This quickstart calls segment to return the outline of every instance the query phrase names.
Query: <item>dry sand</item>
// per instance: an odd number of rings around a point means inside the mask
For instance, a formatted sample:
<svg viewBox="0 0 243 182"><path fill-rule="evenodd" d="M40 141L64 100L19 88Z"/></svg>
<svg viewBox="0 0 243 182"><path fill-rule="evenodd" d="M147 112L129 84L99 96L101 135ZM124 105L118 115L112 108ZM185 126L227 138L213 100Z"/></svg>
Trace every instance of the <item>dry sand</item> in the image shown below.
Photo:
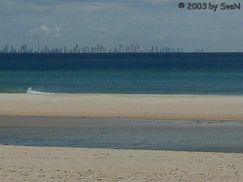
<svg viewBox="0 0 243 182"><path fill-rule="evenodd" d="M0 182L14 182L33 181L37 182L48 181L48 182L55 181L59 182L66 181L70 182L87 181L93 182L98 181L123 181L127 182L132 181L163 181L167 182L170 181L203 182L208 181L213 182L234 181L243 181L243 154L204 153L186 152L156 151L113 150L101 149L84 149L62 148L49 148L27 147L4 146L0 146Z"/></svg>
<svg viewBox="0 0 243 182"><path fill-rule="evenodd" d="M215 96L193 95L142 95L96 94L65 94L43 95L19 94L0 94L0 116L50 116L85 117L128 118L151 119L161 119L184 120L243 120L243 96Z"/></svg>

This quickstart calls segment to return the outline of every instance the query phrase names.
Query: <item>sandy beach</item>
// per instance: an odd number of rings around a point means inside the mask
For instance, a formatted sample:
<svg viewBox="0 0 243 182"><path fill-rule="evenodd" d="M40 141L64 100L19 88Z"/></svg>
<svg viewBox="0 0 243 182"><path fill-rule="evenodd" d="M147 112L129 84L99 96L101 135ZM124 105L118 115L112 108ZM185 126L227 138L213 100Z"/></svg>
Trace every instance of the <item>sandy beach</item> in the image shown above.
<svg viewBox="0 0 243 182"><path fill-rule="evenodd" d="M158 151L146 151L94 149L55 148L22 147L8 146L0 146L0 181L4 182L40 181L107 181L167 181L186 181L199 182L210 181L215 182L228 181L243 181L243 154L204 153L186 152Z"/></svg>
<svg viewBox="0 0 243 182"><path fill-rule="evenodd" d="M208 181L212 182L231 181L243 181L243 154L229 153L186 152L166 151L119 150L109 149L93 149L30 147L0 145L0 181L6 182L19 181L76 181L118 181L193 181L201 182ZM143 119L174 120L210 120L219 121L228 120L243 121L243 97L239 96L172 95L130 95L106 94L0 94L0 105L1 127L32 126L37 123L36 127L49 126L54 127L56 122L60 122L63 126L67 126L64 122L63 117L73 117L72 126L78 126L79 124L74 117L84 117L83 124L92 126L86 118L120 118ZM52 117L56 118L51 123L44 117ZM25 118L23 123L19 124L20 116ZM108 124L114 122L107 120Z"/></svg>
<svg viewBox="0 0 243 182"><path fill-rule="evenodd" d="M48 95L30 94L0 94L0 116L44 116L77 117L93 117L116 118L127 118L150 119L191 120L243 120L243 96L223 96L189 95L137 95L115 94L53 94Z"/></svg>

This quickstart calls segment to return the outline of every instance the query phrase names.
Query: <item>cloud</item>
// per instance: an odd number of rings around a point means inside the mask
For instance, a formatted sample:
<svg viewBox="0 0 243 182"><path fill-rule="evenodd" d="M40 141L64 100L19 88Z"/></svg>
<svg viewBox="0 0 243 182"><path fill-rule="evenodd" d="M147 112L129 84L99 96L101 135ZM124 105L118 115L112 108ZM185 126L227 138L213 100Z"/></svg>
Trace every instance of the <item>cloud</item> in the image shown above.
<svg viewBox="0 0 243 182"><path fill-rule="evenodd" d="M34 29L30 30L28 34L27 33L27 37L32 38L48 38L59 37L61 34L61 27L55 26L40 25L40 26Z"/></svg>

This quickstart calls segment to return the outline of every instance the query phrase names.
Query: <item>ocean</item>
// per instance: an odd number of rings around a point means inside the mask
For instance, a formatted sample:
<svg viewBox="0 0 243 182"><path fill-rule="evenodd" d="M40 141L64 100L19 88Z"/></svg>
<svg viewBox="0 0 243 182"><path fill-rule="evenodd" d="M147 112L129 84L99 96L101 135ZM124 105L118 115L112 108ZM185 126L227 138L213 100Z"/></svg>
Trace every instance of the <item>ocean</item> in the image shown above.
<svg viewBox="0 0 243 182"><path fill-rule="evenodd" d="M25 93L28 91L59 93L104 93L139 94L195 94L228 95L243 95L243 53L186 53L146 54L117 54L112 54L0 54L0 93Z"/></svg>

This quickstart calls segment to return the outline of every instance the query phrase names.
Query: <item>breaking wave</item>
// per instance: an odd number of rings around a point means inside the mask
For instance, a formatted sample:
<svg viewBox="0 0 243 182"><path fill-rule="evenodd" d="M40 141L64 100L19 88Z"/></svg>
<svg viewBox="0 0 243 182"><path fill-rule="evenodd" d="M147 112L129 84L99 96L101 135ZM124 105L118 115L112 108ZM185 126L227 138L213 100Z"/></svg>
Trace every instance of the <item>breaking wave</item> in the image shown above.
<svg viewBox="0 0 243 182"><path fill-rule="evenodd" d="M34 90L32 90L32 87L29 87L26 92L28 94L54 94L56 93L46 92L42 92Z"/></svg>

